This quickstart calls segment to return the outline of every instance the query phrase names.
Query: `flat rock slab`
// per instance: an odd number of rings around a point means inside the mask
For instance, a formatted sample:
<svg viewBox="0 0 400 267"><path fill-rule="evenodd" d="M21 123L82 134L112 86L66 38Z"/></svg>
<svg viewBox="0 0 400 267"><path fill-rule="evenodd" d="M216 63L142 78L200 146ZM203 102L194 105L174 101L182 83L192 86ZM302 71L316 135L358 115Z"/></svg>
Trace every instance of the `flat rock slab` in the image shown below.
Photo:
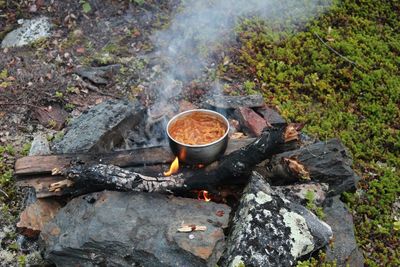
<svg viewBox="0 0 400 267"><path fill-rule="evenodd" d="M332 234L331 228L325 223L321 221L312 213L302 206L291 202L278 194L263 179L258 173L253 172L248 185L245 190L233 219L233 225L228 239L226 248L220 262L220 266L227 266L231 267L240 266L293 266L300 257L307 255L328 244Z"/></svg>
<svg viewBox="0 0 400 267"><path fill-rule="evenodd" d="M140 122L144 115L144 109L138 101L132 102L124 101L108 100L90 109L74 120L72 124L61 141L54 145L53 150L56 153L94 152L109 152L114 146L122 141L129 130L136 126Z"/></svg>
<svg viewBox="0 0 400 267"><path fill-rule="evenodd" d="M337 267L344 267L349 266L356 267L360 267L364 266L364 259L362 254L357 245L355 237L353 219L351 214L340 199L339 196L335 196L335 197L328 199L324 208L325 220L332 228L334 240L332 246L327 246L327 261L336 261Z"/></svg>
<svg viewBox="0 0 400 267"><path fill-rule="evenodd" d="M222 253L224 242L223 228L227 227L230 209L227 205L191 199L171 197L157 194L104 191L87 195L76 198L69 202L45 228L40 236L45 258L58 266L170 266L214 266ZM182 233L177 231L183 224L205 226L207 231L196 231L188 233Z"/></svg>
<svg viewBox="0 0 400 267"><path fill-rule="evenodd" d="M52 26L49 19L45 17L40 17L33 19L29 20L25 20L22 25L18 28L12 31L6 35L1 44L1 48L14 47L21 47L25 45L28 45L40 39L50 37L50 31Z"/></svg>
<svg viewBox="0 0 400 267"><path fill-rule="evenodd" d="M255 95L239 96L234 96L216 95L206 100L206 104L212 107L219 109L236 109L242 107L247 107L251 108L256 107L261 107L265 105L265 103L262 95L260 94L253 94Z"/></svg>

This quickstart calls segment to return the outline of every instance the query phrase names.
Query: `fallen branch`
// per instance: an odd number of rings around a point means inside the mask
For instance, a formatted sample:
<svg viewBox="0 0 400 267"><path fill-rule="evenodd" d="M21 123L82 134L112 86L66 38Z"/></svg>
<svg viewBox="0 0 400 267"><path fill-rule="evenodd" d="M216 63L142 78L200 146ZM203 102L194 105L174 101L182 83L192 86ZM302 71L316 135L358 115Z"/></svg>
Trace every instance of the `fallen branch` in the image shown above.
<svg viewBox="0 0 400 267"><path fill-rule="evenodd" d="M9 195L4 191L0 188L0 192L4 194L8 199L9 197Z"/></svg>
<svg viewBox="0 0 400 267"><path fill-rule="evenodd" d="M364 68L354 61L351 60L341 54L336 50L329 45L315 32L314 33L314 34L327 48L340 57L349 63L355 66L356 67L364 70Z"/></svg>

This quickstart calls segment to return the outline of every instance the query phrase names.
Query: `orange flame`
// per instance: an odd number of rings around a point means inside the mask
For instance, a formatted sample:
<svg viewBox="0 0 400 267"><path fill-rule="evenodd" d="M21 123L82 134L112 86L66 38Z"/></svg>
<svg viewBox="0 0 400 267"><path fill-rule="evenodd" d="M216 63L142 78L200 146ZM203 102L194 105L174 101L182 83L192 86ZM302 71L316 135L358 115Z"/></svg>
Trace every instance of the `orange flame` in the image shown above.
<svg viewBox="0 0 400 267"><path fill-rule="evenodd" d="M211 198L209 196L208 191L204 190L202 190L198 192L198 198L199 200L203 200L207 202L211 201Z"/></svg>
<svg viewBox="0 0 400 267"><path fill-rule="evenodd" d="M169 171L163 173L165 177L166 176L171 176L173 174L177 173L179 169L179 160L177 156L174 161L172 163L170 167Z"/></svg>

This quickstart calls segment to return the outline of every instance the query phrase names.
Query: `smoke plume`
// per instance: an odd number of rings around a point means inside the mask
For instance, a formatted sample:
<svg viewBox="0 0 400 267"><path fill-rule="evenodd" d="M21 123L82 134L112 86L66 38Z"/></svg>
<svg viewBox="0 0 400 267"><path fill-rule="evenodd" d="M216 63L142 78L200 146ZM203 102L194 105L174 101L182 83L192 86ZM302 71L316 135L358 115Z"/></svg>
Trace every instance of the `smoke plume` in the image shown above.
<svg viewBox="0 0 400 267"><path fill-rule="evenodd" d="M156 52L164 61L163 85L160 89L161 98L170 97L179 93L178 81L186 82L200 77L209 62L209 57L214 48L235 38L233 29L240 19L251 16L258 17L274 24L279 23L283 25L302 25L322 11L324 7L329 5L330 0L183 0L182 5L167 29L155 33L152 38L156 48Z"/></svg>

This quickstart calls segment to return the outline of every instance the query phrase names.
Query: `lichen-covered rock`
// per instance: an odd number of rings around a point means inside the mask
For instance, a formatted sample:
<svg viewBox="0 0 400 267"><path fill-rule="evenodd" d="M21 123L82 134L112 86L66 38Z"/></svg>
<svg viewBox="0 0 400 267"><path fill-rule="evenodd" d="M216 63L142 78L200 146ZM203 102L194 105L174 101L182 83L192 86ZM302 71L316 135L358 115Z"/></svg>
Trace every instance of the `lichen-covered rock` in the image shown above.
<svg viewBox="0 0 400 267"><path fill-rule="evenodd" d="M291 202L281 196L272 189L263 179L258 173L253 172L251 179L242 196L238 209L234 216L232 229L228 239L226 248L220 262L221 266L228 267L240 266L241 263L245 266L293 266L298 258L308 254L326 245L329 241L332 235L331 228L325 223L321 221L312 213L302 206Z"/></svg>
<svg viewBox="0 0 400 267"><path fill-rule="evenodd" d="M313 182L305 184L298 184L283 186L272 186L272 188L275 192L280 194L283 197L289 200L289 201L303 205L306 205L310 199L315 205L322 205L326 198L327 193L329 188L327 184L321 183L311 183ZM309 194L311 194L312 198L308 198Z"/></svg>
<svg viewBox="0 0 400 267"><path fill-rule="evenodd" d="M22 26L14 30L6 35L1 44L2 48L13 47L19 47L30 44L40 39L50 37L50 31L52 26L48 18L44 17L40 17L33 19L29 20L25 20Z"/></svg>
<svg viewBox="0 0 400 267"><path fill-rule="evenodd" d="M184 198L173 197L151 193L133 193L109 191L104 191L75 198L69 202L43 230L40 236L45 258L58 266L146 266L150 267L165 266L210 266L214 267L222 253L225 237L222 229L227 227L230 209L227 205ZM207 227L204 231L184 232L178 231L182 224Z"/></svg>
<svg viewBox="0 0 400 267"><path fill-rule="evenodd" d="M95 152L106 152L111 150L114 146L123 141L125 134L140 122L144 115L144 109L138 101L130 102L126 101L108 100L92 108L84 113L79 118L75 119L63 138L59 142L54 145L53 150L56 153Z"/></svg>
<svg viewBox="0 0 400 267"><path fill-rule="evenodd" d="M48 155L51 154L50 149L50 147L47 139L45 135L41 133L39 133L35 135L33 141L32 141L29 153L30 156L44 155Z"/></svg>

